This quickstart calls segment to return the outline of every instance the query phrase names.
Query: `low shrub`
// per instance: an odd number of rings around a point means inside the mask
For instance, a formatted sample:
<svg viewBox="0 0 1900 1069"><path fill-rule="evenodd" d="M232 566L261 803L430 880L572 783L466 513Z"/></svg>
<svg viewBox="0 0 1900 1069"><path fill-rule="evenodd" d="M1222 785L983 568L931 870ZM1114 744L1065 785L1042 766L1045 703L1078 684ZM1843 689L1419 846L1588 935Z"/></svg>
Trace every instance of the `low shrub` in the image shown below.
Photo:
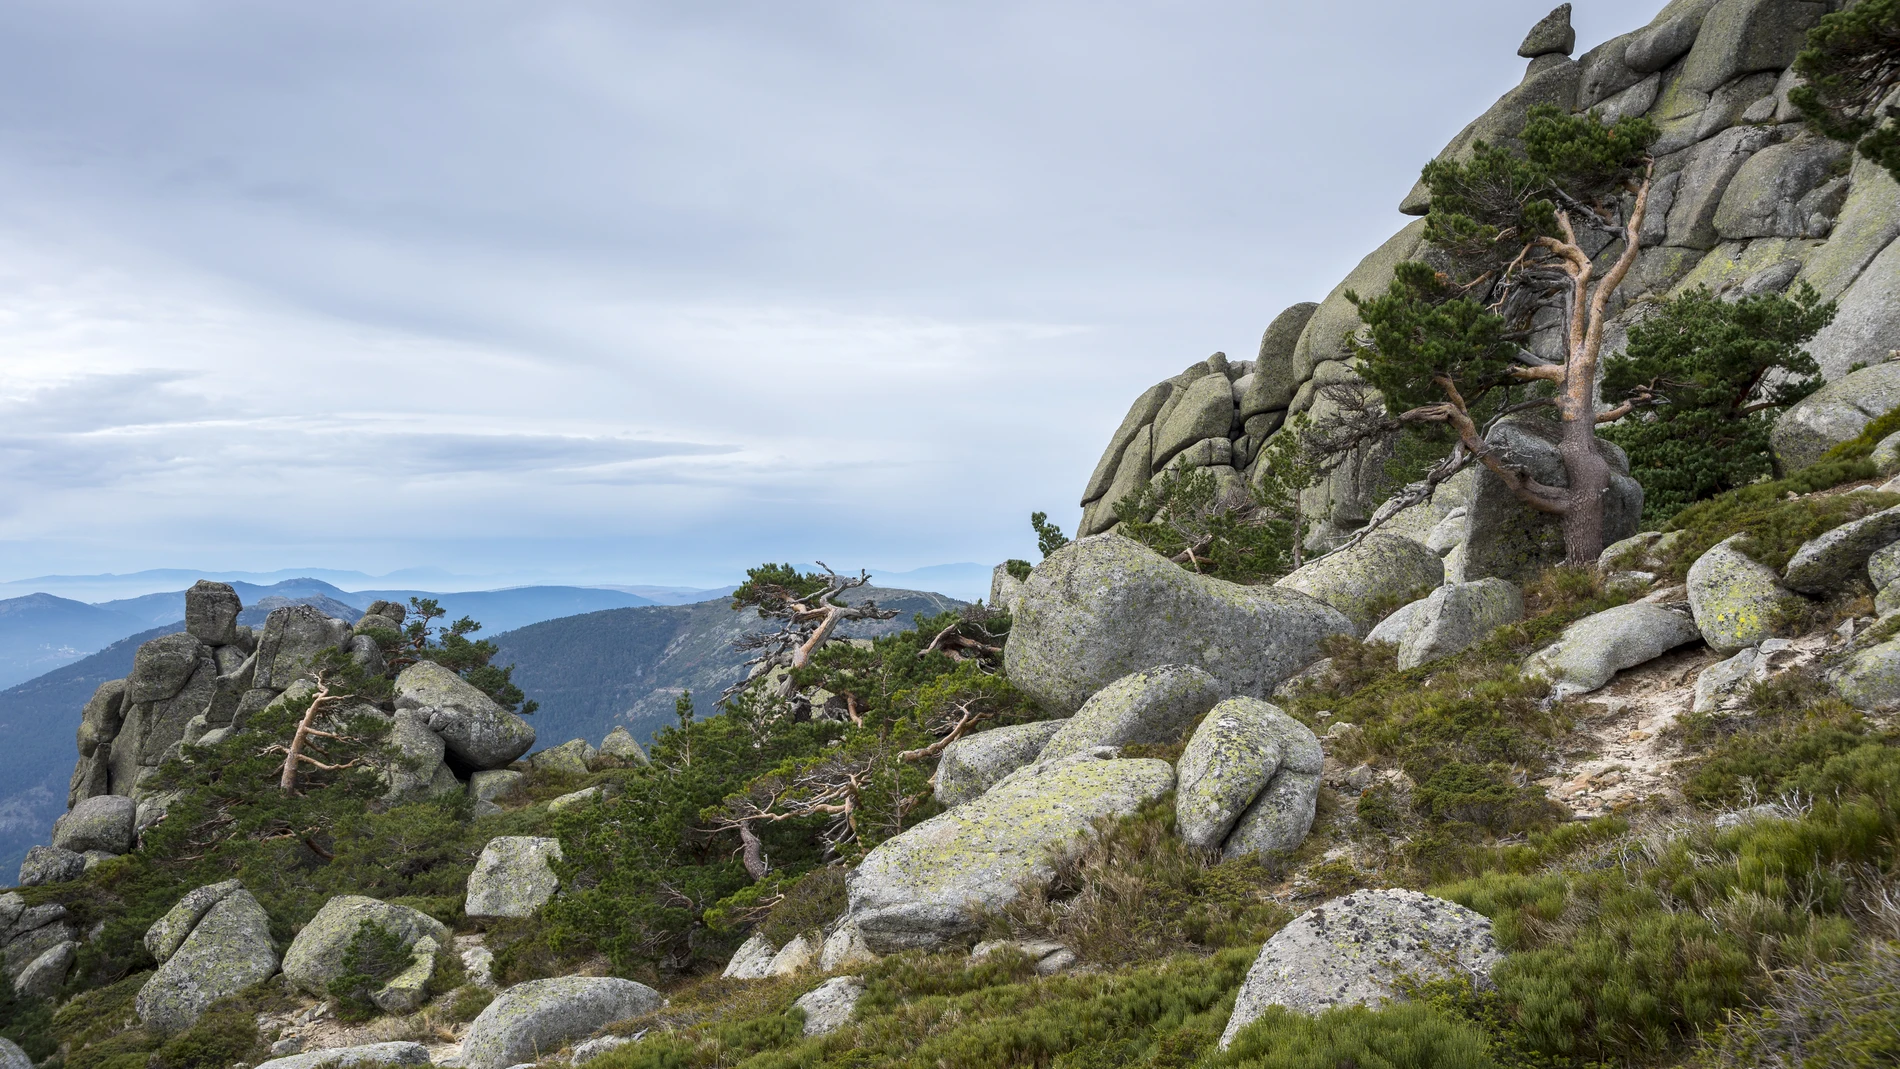
<svg viewBox="0 0 1900 1069"><path fill-rule="evenodd" d="M1444 1016L1429 1006L1407 1002L1376 1010L1358 1006L1328 1010L1316 1016L1306 1016L1275 1005L1237 1034L1231 1047L1206 1065L1239 1069L1340 1069L1344 1067L1375 1069L1497 1069L1498 1063L1490 1056L1488 1039L1480 1030Z"/></svg>
<svg viewBox="0 0 1900 1069"><path fill-rule="evenodd" d="M373 921L366 921L359 926L347 945L341 961L343 972L328 985L328 991L336 1001L337 1013L340 1019L357 1021L368 1020L381 1012L370 1000L371 995L409 966L412 955L401 935Z"/></svg>
<svg viewBox="0 0 1900 1069"><path fill-rule="evenodd" d="M1733 490L1684 509L1665 525L1666 530L1684 532L1663 556L1664 572L1677 580L1685 577L1690 566L1708 549L1734 535L1746 534L1742 549L1755 560L1779 570L1802 544L1840 525L1900 504L1900 495L1876 492L1862 492L1804 497L1842 482L1874 477L1873 465L1865 461L1847 462L1823 462L1786 479L1759 483Z"/></svg>

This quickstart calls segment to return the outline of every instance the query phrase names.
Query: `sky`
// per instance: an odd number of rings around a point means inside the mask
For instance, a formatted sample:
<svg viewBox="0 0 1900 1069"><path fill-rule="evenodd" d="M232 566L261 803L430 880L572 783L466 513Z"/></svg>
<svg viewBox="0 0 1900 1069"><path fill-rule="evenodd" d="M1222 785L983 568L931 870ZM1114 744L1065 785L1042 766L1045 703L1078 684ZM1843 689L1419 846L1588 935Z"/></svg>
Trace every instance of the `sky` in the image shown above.
<svg viewBox="0 0 1900 1069"><path fill-rule="evenodd" d="M1127 406L1144 388L1217 350L1246 359L1278 310L1324 294L1406 220L1395 211L1422 164L1523 75L1516 47L1549 0L1261 2L681 2L14 0L0 7L0 579L155 568L437 570L493 582L721 584L764 559L890 569L1032 557L1032 509L1072 529L1083 483ZM1583 0L1573 16L1582 50L1648 22L1661 1Z"/></svg>

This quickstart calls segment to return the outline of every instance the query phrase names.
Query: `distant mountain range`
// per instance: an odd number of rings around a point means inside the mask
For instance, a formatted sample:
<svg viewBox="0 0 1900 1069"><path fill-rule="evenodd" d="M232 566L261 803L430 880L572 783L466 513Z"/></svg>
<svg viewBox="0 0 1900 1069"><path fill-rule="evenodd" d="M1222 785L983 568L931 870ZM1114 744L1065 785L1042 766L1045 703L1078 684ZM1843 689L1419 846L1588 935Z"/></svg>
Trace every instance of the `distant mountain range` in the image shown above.
<svg viewBox="0 0 1900 1069"><path fill-rule="evenodd" d="M733 648L734 639L765 626L753 610L735 611L725 599L688 605L617 609L545 621L497 636L497 663L515 665L514 681L541 706L533 718L538 746L551 746L578 737L596 743L616 725L624 725L644 746L656 729L674 721L676 698L690 689L702 714L710 715L720 691L741 677L747 655ZM882 607L901 611L892 621L853 624L839 630L845 637L868 637L910 629L915 615L941 613L962 603L941 594L867 586L846 596L851 601L870 596Z"/></svg>

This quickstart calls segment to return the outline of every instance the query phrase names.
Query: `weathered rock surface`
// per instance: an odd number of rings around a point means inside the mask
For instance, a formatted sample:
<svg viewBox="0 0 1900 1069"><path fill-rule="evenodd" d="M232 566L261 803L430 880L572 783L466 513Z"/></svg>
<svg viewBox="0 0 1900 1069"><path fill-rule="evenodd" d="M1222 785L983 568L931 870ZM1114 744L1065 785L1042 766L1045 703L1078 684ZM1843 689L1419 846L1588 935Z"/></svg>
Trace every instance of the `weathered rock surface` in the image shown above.
<svg viewBox="0 0 1900 1069"><path fill-rule="evenodd" d="M661 996L651 988L630 980L610 977L567 976L526 982L503 991L472 1023L463 1042L463 1063L466 1069L503 1069L541 1058L612 1023L650 1012L664 1004Z"/></svg>
<svg viewBox="0 0 1900 1069"><path fill-rule="evenodd" d="M1309 1016L1337 1006L1378 1005L1400 998L1395 982L1406 975L1420 979L1471 978L1483 986L1501 957L1488 918L1455 903L1407 890L1368 890L1331 900L1301 915L1267 941L1244 982L1220 1045L1224 1050L1243 1029L1274 1004Z"/></svg>
<svg viewBox="0 0 1900 1069"><path fill-rule="evenodd" d="M163 701L176 695L185 685L197 668L205 644L186 631L158 637L142 644L135 653L132 673L127 679L126 702L133 703Z"/></svg>
<svg viewBox="0 0 1900 1069"><path fill-rule="evenodd" d="M1049 851L1083 836L1098 817L1126 815L1174 787L1174 771L1165 762L1153 760L1102 760L1082 756L1031 765L1010 775L983 796L923 822L877 846L848 877L849 921L857 924L872 952L889 953L906 948L936 946L967 937L975 925L972 909L995 909L1013 900L1026 881L1048 879L1052 873Z"/></svg>
<svg viewBox="0 0 1900 1069"><path fill-rule="evenodd" d="M1689 569L1687 580L1690 605L1698 630L1710 647L1727 654L1758 645L1773 634L1802 603L1802 599L1782 586L1773 570L1749 558L1738 547L1746 538L1740 534L1708 549Z"/></svg>
<svg viewBox="0 0 1900 1069"><path fill-rule="evenodd" d="M796 1000L793 1005L804 1012L803 1035L814 1036L829 1034L848 1023L865 988L861 980L852 976L832 977Z"/></svg>
<svg viewBox="0 0 1900 1069"><path fill-rule="evenodd" d="M944 749L938 765L935 796L945 807L959 805L980 796L1010 773L1036 760L1053 735L1065 725L1067 720L1050 720L1000 727L961 738Z"/></svg>
<svg viewBox="0 0 1900 1069"><path fill-rule="evenodd" d="M1046 558L1026 583L1004 658L1010 679L1052 712L1070 714L1101 688L1130 673L1170 663L1195 664L1225 685L1229 693L1265 697L1277 683L1319 657L1319 642L1328 635L1355 633L1349 620L1334 609L1297 592L1270 587L1246 587L1191 573L1134 541L1112 533L1074 541Z"/></svg>
<svg viewBox="0 0 1900 1069"><path fill-rule="evenodd" d="M33 1069L33 1061L13 1041L0 1037L0 1069Z"/></svg>
<svg viewBox="0 0 1900 1069"><path fill-rule="evenodd" d="M1658 605L1639 603L1622 605L1578 620L1567 627L1556 642L1532 655L1524 666L1525 673L1541 675L1550 680L1558 697L1593 691L1607 684L1616 672L1646 662L1674 648L1701 638L1693 618Z"/></svg>
<svg viewBox="0 0 1900 1069"><path fill-rule="evenodd" d="M482 852L467 882L465 912L469 917L526 917L532 915L555 894L560 884L550 862L562 858L559 840L551 837L506 836L491 839Z"/></svg>
<svg viewBox="0 0 1900 1069"><path fill-rule="evenodd" d="M186 632L212 647L236 644L238 617L242 610L241 599L229 584L199 579L186 593Z"/></svg>
<svg viewBox="0 0 1900 1069"><path fill-rule="evenodd" d="M586 740L577 738L534 754L529 759L530 766L538 772L551 772L571 776L581 776L587 774L590 762L598 753Z"/></svg>
<svg viewBox="0 0 1900 1069"><path fill-rule="evenodd" d="M874 963L879 957L866 945L861 931L854 923L847 921L837 925L826 937L820 952L819 967L822 971L828 972L857 965Z"/></svg>
<svg viewBox="0 0 1900 1069"><path fill-rule="evenodd" d="M86 869L84 854L57 847L35 845L29 848L22 862L18 876L18 886L37 886L49 883L66 882L78 878Z"/></svg>
<svg viewBox="0 0 1900 1069"><path fill-rule="evenodd" d="M1879 363L1836 379L1784 412L1776 421L1770 436L1773 450L1786 468L1795 469L1814 463L1831 447L1854 438L1875 418L1900 405L1900 362Z"/></svg>
<svg viewBox="0 0 1900 1069"><path fill-rule="evenodd" d="M821 958L823 941L819 932L814 930L798 934L777 950L766 967L765 975L769 977L780 977L793 975L816 965Z"/></svg>
<svg viewBox="0 0 1900 1069"><path fill-rule="evenodd" d="M23 996L42 999L53 999L67 980L77 957L78 941L67 940L59 943L36 956L12 978L14 990Z"/></svg>
<svg viewBox="0 0 1900 1069"><path fill-rule="evenodd" d="M1410 668L1459 653L1480 641L1497 628L1521 619L1523 614L1523 598L1514 583L1496 578L1487 578L1468 583L1452 583L1438 588L1417 605L1416 611L1409 615L1399 639L1398 664L1400 668Z"/></svg>
<svg viewBox="0 0 1900 1069"><path fill-rule="evenodd" d="M131 798L114 795L102 795L85 799L55 822L52 837L52 846L80 853L90 850L101 850L116 854L128 853L133 846L136 805Z"/></svg>
<svg viewBox="0 0 1900 1069"><path fill-rule="evenodd" d="M1890 640L1856 652L1832 673L1831 679L1841 696L1857 708L1869 710L1892 708L1900 704L1900 640Z"/></svg>
<svg viewBox="0 0 1900 1069"><path fill-rule="evenodd" d="M1073 717L1062 723L1040 754L1039 760L1056 760L1102 746L1173 743L1181 739L1194 722L1227 695L1224 686L1210 674L1193 665L1167 664L1129 674L1109 684L1088 699Z"/></svg>
<svg viewBox="0 0 1900 1069"><path fill-rule="evenodd" d="M761 933L754 933L736 950L722 974L722 978L739 979L761 979L768 975L768 971L777 949Z"/></svg>
<svg viewBox="0 0 1900 1069"><path fill-rule="evenodd" d="M143 944L156 960L162 963L170 959L204 917L218 903L243 888L241 881L234 879L197 888L183 896L167 913L149 927L143 938Z"/></svg>
<svg viewBox="0 0 1900 1069"><path fill-rule="evenodd" d="M1178 834L1191 845L1207 848L1223 847L1228 857L1291 849L1304 840L1313 820L1324 757L1319 742L1310 730L1277 707L1259 699L1239 697L1218 703L1195 731L1178 764L1176 806Z"/></svg>
<svg viewBox="0 0 1900 1069"><path fill-rule="evenodd" d="M272 976L278 969L278 955L270 935L268 915L252 895L240 886L226 891L199 918L138 993L136 1011L147 1026L166 1033L191 1027L211 1004ZM172 922L162 937L168 942L178 925L177 908L160 923Z"/></svg>
<svg viewBox="0 0 1900 1069"><path fill-rule="evenodd" d="M1895 507L1846 523L1802 545L1783 569L1784 582L1790 589L1812 594L1826 594L1844 591L1857 584L1868 582L1867 564L1872 555L1900 540L1900 507Z"/></svg>
<svg viewBox="0 0 1900 1069"><path fill-rule="evenodd" d="M477 769L497 769L515 760L534 745L535 730L517 715L506 710L450 670L432 662L420 662L405 668L395 681L397 709L418 709L430 728L442 737L448 751Z"/></svg>
<svg viewBox="0 0 1900 1069"><path fill-rule="evenodd" d="M506 769L477 771L469 777L467 790L474 803L473 815L479 817L501 812L502 808L494 799L512 789L523 778L523 773Z"/></svg>
<svg viewBox="0 0 1900 1069"><path fill-rule="evenodd" d="M443 765L445 746L441 738L429 728L425 719L414 710L400 710L395 713L387 741L398 753L398 762L384 773L390 788L386 796L390 800L408 800L432 795Z"/></svg>
<svg viewBox="0 0 1900 1069"><path fill-rule="evenodd" d="M361 896L333 896L298 934L282 959L285 977L305 992L318 997L328 997L328 984L343 974L343 958L349 944L364 923L375 923L399 936L409 948L426 935L442 947L450 944L450 932L440 922L417 910Z"/></svg>
<svg viewBox="0 0 1900 1069"><path fill-rule="evenodd" d="M324 650L345 647L353 635L350 622L333 618L309 605L292 605L273 610L267 618L259 640L254 681L256 687L283 690L297 679L306 674Z"/></svg>
<svg viewBox="0 0 1900 1069"><path fill-rule="evenodd" d="M1378 606L1391 604L1392 597L1424 592L1444 581L1444 561L1417 541L1377 530L1352 547L1326 555L1276 581L1275 586L1304 593L1342 612L1362 636L1377 622L1374 613Z"/></svg>
<svg viewBox="0 0 1900 1069"><path fill-rule="evenodd" d="M432 1064L428 1048L417 1042L399 1041L311 1051L265 1061L259 1064L255 1069L316 1069L333 1066L340 1069L361 1065L369 1066L406 1065L422 1066Z"/></svg>

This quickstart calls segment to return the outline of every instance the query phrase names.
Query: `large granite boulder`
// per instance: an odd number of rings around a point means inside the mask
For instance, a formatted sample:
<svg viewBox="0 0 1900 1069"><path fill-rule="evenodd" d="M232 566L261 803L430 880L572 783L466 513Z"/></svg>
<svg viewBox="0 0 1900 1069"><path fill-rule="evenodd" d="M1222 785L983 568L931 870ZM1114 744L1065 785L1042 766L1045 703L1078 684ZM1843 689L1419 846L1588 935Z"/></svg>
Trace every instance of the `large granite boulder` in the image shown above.
<svg viewBox="0 0 1900 1069"><path fill-rule="evenodd" d="M344 974L343 959L350 943L364 924L374 923L400 937L406 947L413 948L420 939L430 938L439 946L450 946L450 932L442 923L417 910L361 896L345 895L331 898L296 936L283 958L282 968L286 978L304 992L320 998L329 997L329 984Z"/></svg>
<svg viewBox="0 0 1900 1069"><path fill-rule="evenodd" d="M1818 461L1830 447L1857 437L1869 422L1900 405L1900 362L1884 362L1862 369L1830 382L1777 417L1770 439L1774 452L1785 469L1798 469Z"/></svg>
<svg viewBox="0 0 1900 1069"><path fill-rule="evenodd" d="M1437 555L1416 541L1383 531L1375 531L1352 546L1316 559L1276 581L1275 586L1303 593L1340 611L1351 621L1358 635L1364 635L1377 621L1376 610L1390 606L1395 596L1409 600L1408 595L1422 594L1444 581L1444 563Z"/></svg>
<svg viewBox="0 0 1900 1069"><path fill-rule="evenodd" d="M1894 507L1839 526L1802 545L1783 568L1784 583L1793 590L1820 595L1841 592L1869 582L1868 561L1877 552L1900 540L1900 507Z"/></svg>
<svg viewBox="0 0 1900 1069"><path fill-rule="evenodd" d="M762 979L769 975L769 971L777 950L763 934L755 932L735 951L722 973L722 978L733 979Z"/></svg>
<svg viewBox="0 0 1900 1069"><path fill-rule="evenodd" d="M1707 550L1690 568L1687 578L1690 607L1702 638L1714 649L1727 655L1761 643L1790 621L1803 603L1801 598L1782 586L1773 570L1749 558L1738 546L1747 536L1739 534Z"/></svg>
<svg viewBox="0 0 1900 1069"><path fill-rule="evenodd" d="M935 947L973 935L980 914L1009 904L1029 881L1047 881L1053 874L1051 852L1087 834L1097 818L1127 815L1174 788L1174 770L1161 760L1104 760L1084 755L1020 768L981 797L925 821L878 845L848 877L849 921L857 924L870 950L882 954L913 947Z"/></svg>
<svg viewBox="0 0 1900 1069"><path fill-rule="evenodd" d="M462 1064L468 1069L502 1069L544 1058L612 1023L654 1011L665 1002L659 993L641 983L613 977L567 976L521 983L502 992L471 1024L462 1045Z"/></svg>
<svg viewBox="0 0 1900 1069"><path fill-rule="evenodd" d="M55 822L52 837L52 846L82 854L90 850L99 850L114 854L128 853L133 847L136 805L131 798L115 795L102 795L85 799Z"/></svg>
<svg viewBox="0 0 1900 1069"><path fill-rule="evenodd" d="M33 1069L33 1061L11 1040L0 1037L0 1069Z"/></svg>
<svg viewBox="0 0 1900 1069"><path fill-rule="evenodd" d="M1044 559L1025 584L1004 659L1010 680L1055 714L1071 714L1098 690L1131 673L1169 663L1197 664L1233 693L1265 698L1277 683L1320 657L1319 642L1330 635L1356 633L1350 621L1335 609L1295 591L1235 584L1191 573L1132 540L1113 533L1076 540Z"/></svg>
<svg viewBox="0 0 1900 1069"><path fill-rule="evenodd" d="M499 769L509 764L533 746L536 732L525 720L497 704L483 692L440 664L424 661L405 668L395 681L397 709L417 709L432 730L441 736L449 752L476 769Z"/></svg>
<svg viewBox="0 0 1900 1069"><path fill-rule="evenodd" d="M199 579L186 593L186 631L201 641L214 647L232 645L237 642L238 617L242 610L241 599L229 584Z"/></svg>
<svg viewBox="0 0 1900 1069"><path fill-rule="evenodd" d="M1301 334L1320 306L1314 302L1303 302L1283 310L1264 332L1251 379L1242 393L1238 415L1243 420L1268 412L1287 409L1297 391L1301 379L1295 364L1297 346Z"/></svg>
<svg viewBox="0 0 1900 1069"><path fill-rule="evenodd" d="M268 615L258 643L254 685L259 688L282 690L307 673L320 655L327 649L346 647L352 636L352 624L332 617L309 605L292 605L275 609Z"/></svg>
<svg viewBox="0 0 1900 1069"><path fill-rule="evenodd" d="M1466 518L1467 535L1461 550L1463 572L1453 578L1466 582L1492 576L1520 583L1565 559L1561 517L1539 512L1522 503L1503 481L1488 469L1479 468ZM1560 426L1553 421L1513 416L1497 424L1486 439L1508 464L1520 468L1543 485L1566 487L1569 481L1559 451ZM1605 501L1603 541L1607 546L1636 534L1640 521L1643 498L1641 485L1629 477L1627 454L1613 444L1598 438L1596 447L1611 468L1611 486Z"/></svg>
<svg viewBox="0 0 1900 1069"><path fill-rule="evenodd" d="M1490 974L1502 958L1488 918L1461 905L1408 890L1363 890L1326 902L1301 915L1267 941L1247 975L1219 1045L1223 1050L1270 1006L1282 1006L1297 1013L1316 1015L1330 1008L1356 1005L1377 1006L1400 998L1400 980L1469 979L1488 987Z"/></svg>
<svg viewBox="0 0 1900 1069"><path fill-rule="evenodd" d="M530 917L554 895L560 884L550 862L563 858L559 840L551 837L504 836L491 839L482 852L467 882L465 912L470 917Z"/></svg>
<svg viewBox="0 0 1900 1069"><path fill-rule="evenodd" d="M1571 623L1554 643L1532 655L1524 664L1524 673L1542 676L1552 682L1554 695L1565 697L1595 690L1607 684L1618 671L1645 663L1683 644L1701 639L1695 621L1688 615L1655 604L1635 603L1615 607Z"/></svg>
<svg viewBox="0 0 1900 1069"><path fill-rule="evenodd" d="M1809 215L1800 210L1802 198L1825 182L1852 146L1817 135L1765 147L1746 160L1730 181L1712 221L1715 229L1723 240L1771 237L1796 238L1809 236Z"/></svg>
<svg viewBox="0 0 1900 1069"><path fill-rule="evenodd" d="M198 668L201 656L205 651L205 644L187 631L157 637L142 644L135 653L133 669L126 682L125 702L140 703L162 701L177 695Z"/></svg>
<svg viewBox="0 0 1900 1069"><path fill-rule="evenodd" d="M1517 587L1504 579L1488 578L1466 583L1450 583L1435 590L1408 615L1398 641L1398 666L1409 668L1454 655L1483 640L1492 630L1523 618L1523 598Z"/></svg>
<svg viewBox="0 0 1900 1069"><path fill-rule="evenodd" d="M1900 348L1900 309L1890 296L1900 288L1900 245L1890 243L1858 275L1838 298L1838 309L1833 321L1819 331L1806 347L1826 375L1839 375L1855 364L1875 364L1887 360L1893 351ZM1892 200L1886 205L1889 213L1897 211ZM1883 177L1889 190L1893 188L1891 180ZM1860 181L1858 167L1855 181Z"/></svg>
<svg viewBox="0 0 1900 1069"><path fill-rule="evenodd" d="M552 773L573 777L585 776L589 771L589 764L597 755L597 751L586 740L577 738L534 754L529 758L530 767L539 773Z"/></svg>
<svg viewBox="0 0 1900 1069"><path fill-rule="evenodd" d="M1073 717L1063 722L1038 757L1041 761L1055 760L1103 746L1121 746L1135 744L1166 744L1178 741L1196 721L1226 695L1225 687L1209 673L1192 665L1168 664L1132 673L1113 682L1089 698Z"/></svg>
<svg viewBox="0 0 1900 1069"><path fill-rule="evenodd" d="M397 753L397 761L383 772L389 787L385 799L392 801L404 801L434 796L460 789L459 783L444 763L445 745L441 737L429 728L427 721L416 710L398 710L393 717L387 742Z"/></svg>
<svg viewBox="0 0 1900 1069"><path fill-rule="evenodd" d="M1153 464L1158 469L1187 447L1201 441L1226 436L1233 422L1234 401L1231 383L1222 375L1207 375L1189 384L1177 399L1171 399L1172 408L1157 421L1154 432Z"/></svg>
<svg viewBox="0 0 1900 1069"><path fill-rule="evenodd" d="M1049 720L994 728L958 739L945 748L940 758L936 776L935 797L943 806L955 806L979 797L1007 775L1037 759L1052 736L1066 724L1067 720Z"/></svg>
<svg viewBox="0 0 1900 1069"><path fill-rule="evenodd" d="M1188 844L1206 848L1222 847L1227 857L1290 850L1302 843L1313 822L1324 755L1312 731L1271 703L1243 696L1218 703L1196 730L1178 764L1177 831Z"/></svg>
<svg viewBox="0 0 1900 1069"><path fill-rule="evenodd" d="M467 791L473 802L473 816L480 817L502 812L503 808L495 799L513 789L523 778L523 773L508 768L475 772L469 777Z"/></svg>
<svg viewBox="0 0 1900 1069"><path fill-rule="evenodd" d="M1829 677L1838 693L1854 707L1866 710L1883 710L1900 706L1900 640L1889 640L1855 652L1830 673Z"/></svg>
<svg viewBox="0 0 1900 1069"><path fill-rule="evenodd" d="M624 726L617 726L604 737L597 751L599 756L612 759L628 767L649 765L649 758L645 751Z"/></svg>
<svg viewBox="0 0 1900 1069"><path fill-rule="evenodd" d="M235 880L192 892L149 930L146 939L148 948L154 947L161 965L138 993L135 1010L147 1027L164 1033L190 1028L211 1004L268 978L278 970L278 956L270 932L269 917L256 899Z"/></svg>

